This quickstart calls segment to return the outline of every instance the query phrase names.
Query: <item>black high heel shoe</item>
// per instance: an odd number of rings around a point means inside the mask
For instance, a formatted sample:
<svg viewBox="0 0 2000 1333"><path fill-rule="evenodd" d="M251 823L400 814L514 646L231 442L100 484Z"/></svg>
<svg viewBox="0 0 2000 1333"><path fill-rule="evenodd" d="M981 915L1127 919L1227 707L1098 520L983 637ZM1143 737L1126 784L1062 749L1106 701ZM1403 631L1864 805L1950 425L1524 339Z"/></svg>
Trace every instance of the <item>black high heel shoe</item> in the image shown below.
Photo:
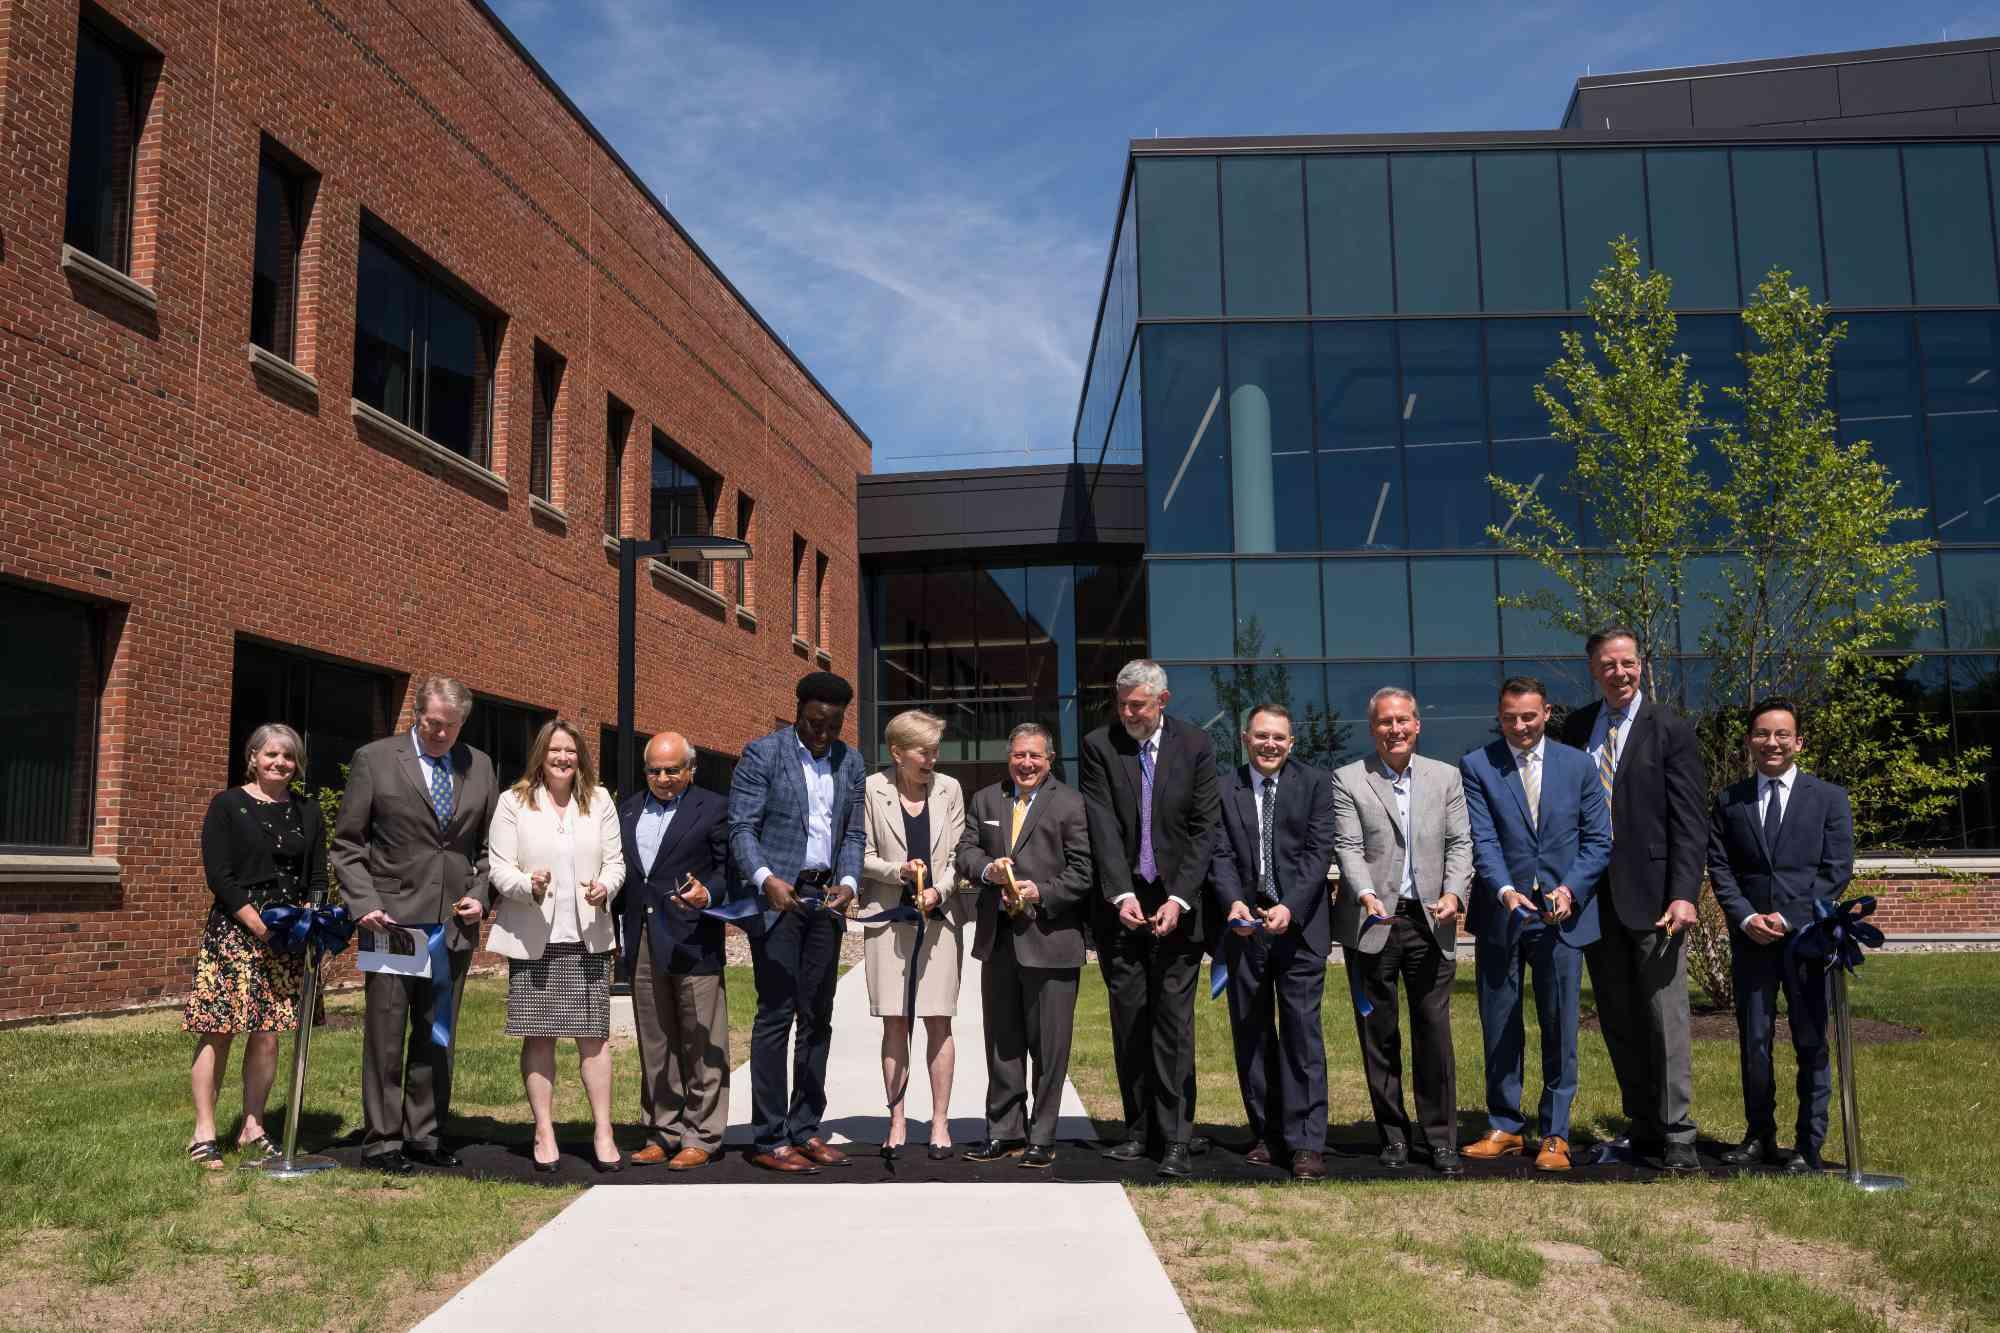
<svg viewBox="0 0 2000 1333"><path fill-rule="evenodd" d="M557 1172L560 1165L561 1155L559 1149L556 1158L548 1162L544 1162L534 1157L531 1147L531 1162L535 1173L552 1174Z"/></svg>
<svg viewBox="0 0 2000 1333"><path fill-rule="evenodd" d="M593 1150L593 1164L597 1172L601 1174L612 1174L622 1172L624 1165L622 1154L608 1161L596 1158Z"/></svg>
<svg viewBox="0 0 2000 1333"><path fill-rule="evenodd" d="M879 1152L882 1159L886 1161L895 1161L899 1159L901 1145L892 1145L884 1143L880 1147Z"/></svg>

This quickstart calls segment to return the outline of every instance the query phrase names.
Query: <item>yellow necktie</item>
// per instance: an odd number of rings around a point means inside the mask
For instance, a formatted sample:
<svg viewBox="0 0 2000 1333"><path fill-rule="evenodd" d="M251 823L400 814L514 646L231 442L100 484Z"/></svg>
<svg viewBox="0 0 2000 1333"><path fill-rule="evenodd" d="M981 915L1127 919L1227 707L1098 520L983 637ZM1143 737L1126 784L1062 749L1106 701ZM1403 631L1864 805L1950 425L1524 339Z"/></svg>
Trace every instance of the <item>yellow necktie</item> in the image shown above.
<svg viewBox="0 0 2000 1333"><path fill-rule="evenodd" d="M1029 803L1027 798L1017 797L1013 804L1012 820L1010 834L1009 849L1010 855L1018 841Z"/></svg>

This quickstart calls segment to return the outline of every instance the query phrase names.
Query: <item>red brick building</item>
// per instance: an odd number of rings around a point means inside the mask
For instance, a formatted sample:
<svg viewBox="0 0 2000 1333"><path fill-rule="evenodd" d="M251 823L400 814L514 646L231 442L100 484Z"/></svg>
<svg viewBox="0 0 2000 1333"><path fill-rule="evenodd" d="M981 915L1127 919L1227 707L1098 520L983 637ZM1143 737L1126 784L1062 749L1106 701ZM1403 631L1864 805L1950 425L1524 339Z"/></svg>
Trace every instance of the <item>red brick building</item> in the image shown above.
<svg viewBox="0 0 2000 1333"><path fill-rule="evenodd" d="M515 770L539 721L559 712L594 734L615 720L616 560L605 537L712 531L753 543L747 567L656 566L640 581L638 728L687 731L718 781L746 740L791 714L791 683L811 663L855 674L856 477L870 468L870 442L489 12L465 0L312 0L244 9L161 0L0 0L0 627L0 1021L142 1003L182 989L208 900L195 839L206 801L233 777L247 728L280 717L306 732L317 784L360 742L408 722L411 681L433 670L459 675L481 696L466 735Z"/></svg>

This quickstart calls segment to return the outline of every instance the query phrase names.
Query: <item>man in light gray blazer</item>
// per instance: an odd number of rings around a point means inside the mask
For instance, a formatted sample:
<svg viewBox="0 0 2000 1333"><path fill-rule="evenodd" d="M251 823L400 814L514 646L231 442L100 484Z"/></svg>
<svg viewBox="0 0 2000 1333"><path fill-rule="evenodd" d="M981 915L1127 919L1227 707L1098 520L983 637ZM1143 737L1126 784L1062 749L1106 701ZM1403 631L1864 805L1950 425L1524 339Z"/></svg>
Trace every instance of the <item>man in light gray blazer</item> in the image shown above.
<svg viewBox="0 0 2000 1333"><path fill-rule="evenodd" d="M1376 754L1340 768L1334 779L1335 853L1340 879L1333 917L1333 935L1346 953L1365 1072L1385 1166L1402 1167L1409 1159L1412 1129L1403 1098L1397 979L1407 988L1411 1005L1415 1099L1423 1138L1435 1170L1448 1176L1461 1173L1456 1136L1455 1064L1449 1023L1457 927L1472 877L1472 844L1459 768L1414 753L1421 722L1417 701L1407 690L1385 686L1370 699L1368 719Z"/></svg>

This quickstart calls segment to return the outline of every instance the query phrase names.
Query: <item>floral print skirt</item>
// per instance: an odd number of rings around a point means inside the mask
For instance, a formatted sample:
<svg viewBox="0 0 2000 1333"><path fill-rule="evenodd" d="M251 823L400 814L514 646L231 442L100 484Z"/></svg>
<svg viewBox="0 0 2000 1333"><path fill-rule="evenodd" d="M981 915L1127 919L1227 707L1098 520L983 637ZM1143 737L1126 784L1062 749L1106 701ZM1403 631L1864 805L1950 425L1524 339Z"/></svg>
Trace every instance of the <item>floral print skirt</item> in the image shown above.
<svg viewBox="0 0 2000 1333"><path fill-rule="evenodd" d="M184 1010L183 1031L208 1034L295 1030L298 1024L297 1001L306 964L306 955L278 954L252 936L234 917L214 907L209 914L195 965L194 983ZM315 1025L325 1023L323 1006L316 1004Z"/></svg>

